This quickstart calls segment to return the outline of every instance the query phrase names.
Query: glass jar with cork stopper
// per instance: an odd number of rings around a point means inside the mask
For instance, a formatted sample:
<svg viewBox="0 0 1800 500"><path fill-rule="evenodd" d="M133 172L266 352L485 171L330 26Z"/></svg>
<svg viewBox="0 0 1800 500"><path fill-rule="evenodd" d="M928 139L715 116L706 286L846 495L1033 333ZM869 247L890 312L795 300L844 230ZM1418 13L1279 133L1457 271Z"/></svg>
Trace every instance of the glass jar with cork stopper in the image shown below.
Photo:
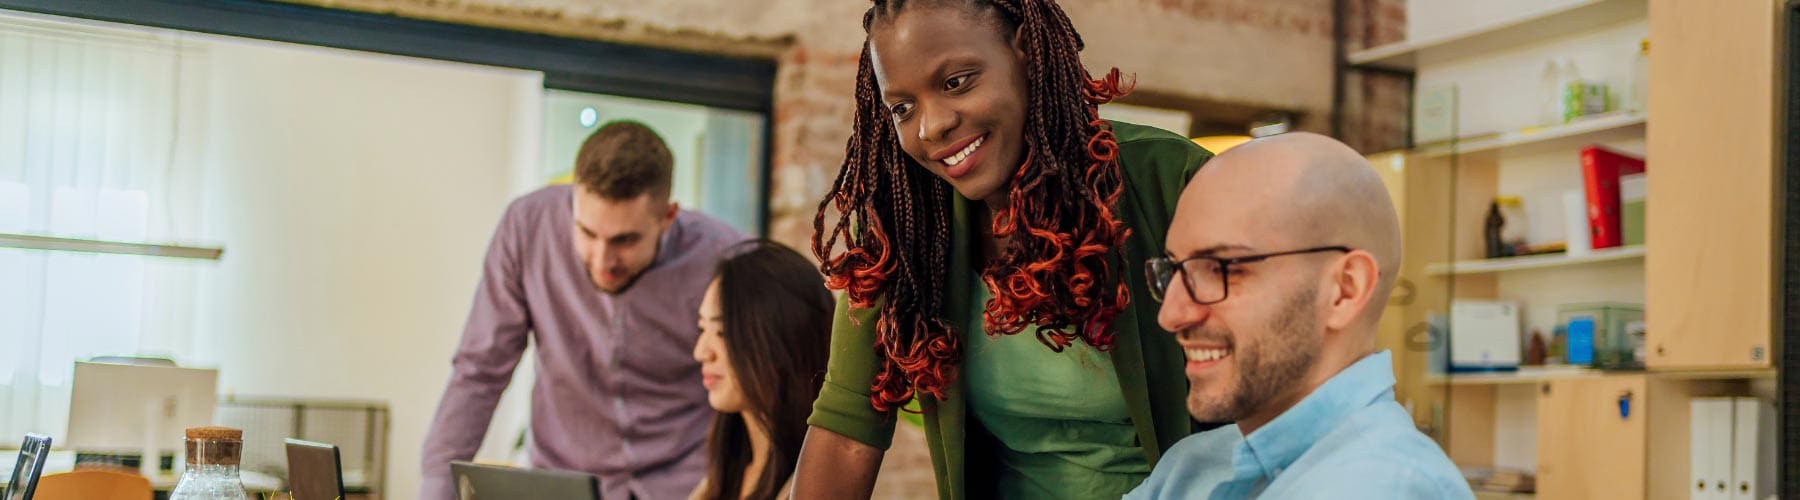
<svg viewBox="0 0 1800 500"><path fill-rule="evenodd" d="M170 500L248 500L248 495L241 482L239 468L242 455L242 430L226 427L196 427L187 429L185 433L186 469L170 496Z"/></svg>

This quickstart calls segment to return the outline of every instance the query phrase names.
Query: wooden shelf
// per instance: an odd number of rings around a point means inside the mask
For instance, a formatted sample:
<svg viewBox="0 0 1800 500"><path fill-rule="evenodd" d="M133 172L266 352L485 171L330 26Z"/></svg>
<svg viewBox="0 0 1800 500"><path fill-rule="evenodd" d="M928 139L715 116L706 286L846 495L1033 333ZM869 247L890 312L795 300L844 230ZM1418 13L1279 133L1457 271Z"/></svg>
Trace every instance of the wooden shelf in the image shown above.
<svg viewBox="0 0 1800 500"><path fill-rule="evenodd" d="M54 251L147 256L207 260L219 260L223 252L222 248L109 241L6 233L0 233L0 248L9 248Z"/></svg>
<svg viewBox="0 0 1800 500"><path fill-rule="evenodd" d="M1414 71L1420 66L1457 60L1508 48L1529 45L1542 41L1582 32L1596 27L1648 16L1646 0L1587 0L1513 21L1421 40L1409 40L1351 53L1347 58L1351 66L1401 71Z"/></svg>
<svg viewBox="0 0 1800 500"><path fill-rule="evenodd" d="M1434 263L1426 266L1426 274L1430 276L1461 275L1473 275L1572 266L1644 258L1646 251L1642 245L1594 250L1585 255L1573 256L1563 253L1494 259L1459 261L1451 263Z"/></svg>
<svg viewBox="0 0 1800 500"><path fill-rule="evenodd" d="M1661 370L1647 372L1656 378L1676 380L1727 380L1758 379L1775 378L1779 372L1773 368L1752 368L1748 369L1732 369L1685 371Z"/></svg>
<svg viewBox="0 0 1800 500"><path fill-rule="evenodd" d="M1521 367L1518 371L1508 372L1453 374L1430 374L1426 376L1426 383L1430 385L1448 385L1452 386L1473 385L1498 385L1531 384L1552 380L1599 376L1607 373L1606 371L1590 368L1570 366L1548 367Z"/></svg>
<svg viewBox="0 0 1800 500"><path fill-rule="evenodd" d="M1610 371L1584 367L1567 366L1549 367L1522 367L1516 372L1477 373L1459 374L1426 374L1426 384L1438 386L1467 386L1533 384L1541 382L1600 376L1611 374L1646 374L1656 378L1679 380L1723 380L1771 378L1777 374L1776 369L1753 369L1686 371Z"/></svg>
<svg viewBox="0 0 1800 500"><path fill-rule="evenodd" d="M1645 137L1646 115L1639 113L1614 112L1579 118L1569 123L1555 126L1528 128L1516 131L1463 138L1453 142L1436 143L1415 148L1414 155L1420 158L1437 158L1456 154L1465 155L1490 152L1525 153L1559 150L1573 150L1589 144L1611 140Z"/></svg>

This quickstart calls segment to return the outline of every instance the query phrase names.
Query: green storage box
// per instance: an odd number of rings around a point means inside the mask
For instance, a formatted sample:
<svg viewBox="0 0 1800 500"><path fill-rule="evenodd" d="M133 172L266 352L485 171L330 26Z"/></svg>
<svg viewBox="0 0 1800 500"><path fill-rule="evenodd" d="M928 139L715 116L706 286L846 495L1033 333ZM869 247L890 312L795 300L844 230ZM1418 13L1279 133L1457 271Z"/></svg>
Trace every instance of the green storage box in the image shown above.
<svg viewBox="0 0 1800 500"><path fill-rule="evenodd" d="M1644 366L1637 354L1641 349L1643 339L1641 334L1634 334L1630 327L1632 323L1642 322L1644 315L1643 306L1639 304L1602 302L1592 303L1565 304L1558 307L1558 326L1566 329L1571 319L1584 316L1594 318L1594 365L1603 369L1640 369Z"/></svg>

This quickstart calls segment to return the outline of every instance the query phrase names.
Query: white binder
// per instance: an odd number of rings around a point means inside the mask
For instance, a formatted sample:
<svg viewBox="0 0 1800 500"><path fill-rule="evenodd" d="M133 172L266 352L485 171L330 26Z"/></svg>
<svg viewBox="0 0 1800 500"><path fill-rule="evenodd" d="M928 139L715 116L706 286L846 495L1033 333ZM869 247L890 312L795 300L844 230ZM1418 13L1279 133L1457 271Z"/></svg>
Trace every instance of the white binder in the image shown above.
<svg viewBox="0 0 1800 500"><path fill-rule="evenodd" d="M1693 398L1690 403L1690 480L1688 484L1691 500L1731 500L1730 488L1732 465L1733 421L1732 416L1734 402L1732 398Z"/></svg>
<svg viewBox="0 0 1800 500"><path fill-rule="evenodd" d="M1734 398L1715 398L1711 403L1712 420L1709 424L1711 432L1710 442L1712 443L1709 454L1713 473L1712 482L1712 498L1716 500L1731 500L1732 474L1732 451L1734 423L1733 419Z"/></svg>
<svg viewBox="0 0 1800 500"><path fill-rule="evenodd" d="M1774 495L1776 487L1776 455L1774 430L1775 422L1775 410L1772 404L1757 398L1740 397L1734 399L1734 412L1731 500L1759 500Z"/></svg>
<svg viewBox="0 0 1800 500"><path fill-rule="evenodd" d="M1706 424L1710 419L1710 408L1702 398L1690 399L1690 478L1687 485L1690 500L1710 500L1707 478L1709 474L1709 462L1706 458L1706 450L1710 449L1709 439L1711 434Z"/></svg>

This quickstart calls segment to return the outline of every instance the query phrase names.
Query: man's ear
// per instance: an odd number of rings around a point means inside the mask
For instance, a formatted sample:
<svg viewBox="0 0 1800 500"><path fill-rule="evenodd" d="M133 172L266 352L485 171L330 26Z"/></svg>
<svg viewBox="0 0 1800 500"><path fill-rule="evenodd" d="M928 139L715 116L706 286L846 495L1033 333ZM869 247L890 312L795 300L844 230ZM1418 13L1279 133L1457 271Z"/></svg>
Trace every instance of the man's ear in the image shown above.
<svg viewBox="0 0 1800 500"><path fill-rule="evenodd" d="M666 231L673 223L679 212L679 203L674 201L670 201L661 223L662 229Z"/></svg>
<svg viewBox="0 0 1800 500"><path fill-rule="evenodd" d="M1374 298L1379 281L1379 264L1373 255L1364 250L1355 250L1340 258L1328 270L1333 289L1326 324L1329 330L1345 330L1352 326L1362 315L1364 310Z"/></svg>

